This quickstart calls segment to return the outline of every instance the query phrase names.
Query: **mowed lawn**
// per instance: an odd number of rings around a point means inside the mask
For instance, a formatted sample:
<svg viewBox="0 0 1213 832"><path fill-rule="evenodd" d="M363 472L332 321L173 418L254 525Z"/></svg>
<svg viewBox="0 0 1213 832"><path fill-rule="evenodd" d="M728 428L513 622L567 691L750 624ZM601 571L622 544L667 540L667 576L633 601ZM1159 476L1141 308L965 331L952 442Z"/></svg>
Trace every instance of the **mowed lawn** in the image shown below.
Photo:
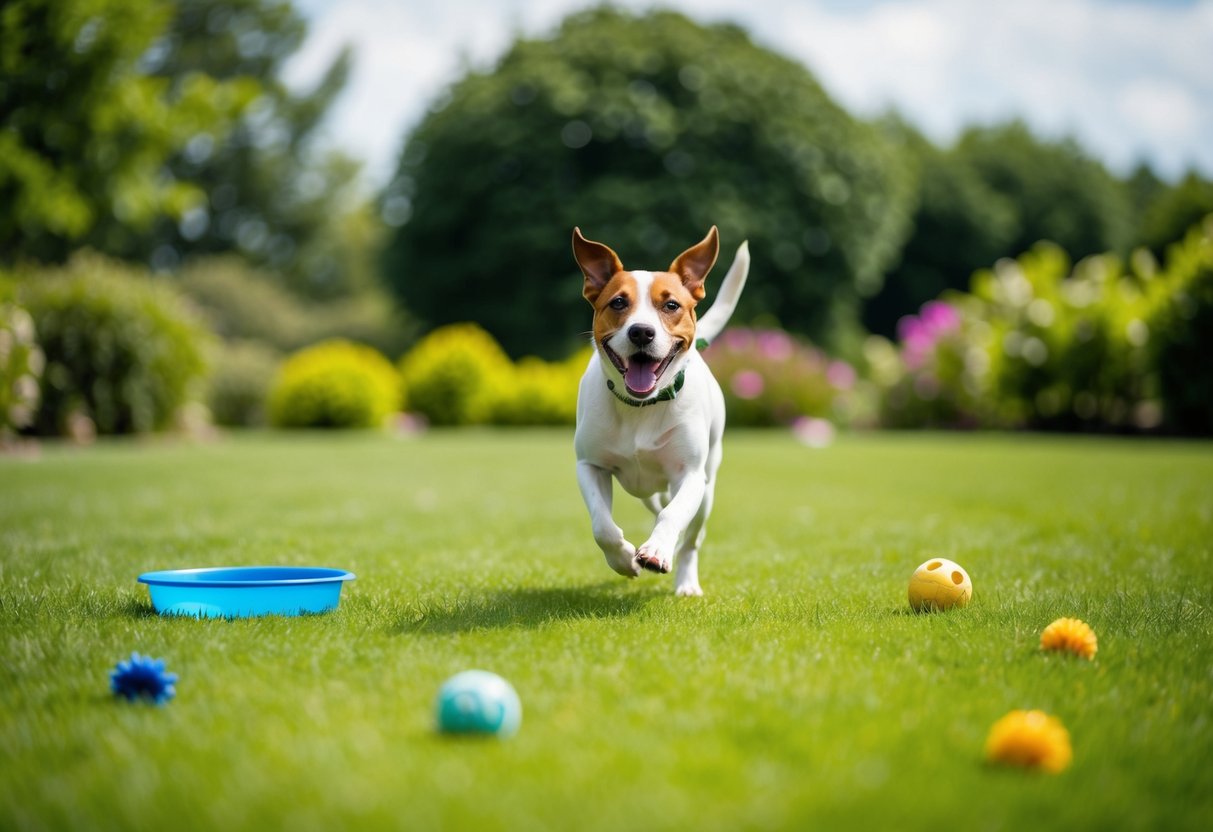
<svg viewBox="0 0 1213 832"><path fill-rule="evenodd" d="M0 459L0 829L818 829L1208 829L1213 809L1213 444L1018 436L877 435L845 437L829 450L808 450L783 433L730 433L701 569L704 599L673 598L671 576L619 579L596 551L575 483L570 431L483 431L396 438L375 435L259 434L205 444L106 442L85 450L47 445L39 460ZM300 564L342 567L357 573L335 613L316 617L207 622L156 617L136 576L144 570L239 564ZM525 706L521 733L509 742L444 739L433 731L432 698L445 677L467 668L488 668L512 680ZM988 766L982 756L989 725L1014 708L1040 708L1061 718L1073 737L1074 765L1056 777ZM948 614L911 615L904 595L913 568L934 555L961 562L976 585L971 606ZM108 670L134 649L163 658L180 677L177 698L163 708L116 702L108 692ZM1095 662L1039 653L1039 631L1057 616L1083 617L1100 636ZM617 491L617 513L634 544L646 537L646 513Z"/></svg>

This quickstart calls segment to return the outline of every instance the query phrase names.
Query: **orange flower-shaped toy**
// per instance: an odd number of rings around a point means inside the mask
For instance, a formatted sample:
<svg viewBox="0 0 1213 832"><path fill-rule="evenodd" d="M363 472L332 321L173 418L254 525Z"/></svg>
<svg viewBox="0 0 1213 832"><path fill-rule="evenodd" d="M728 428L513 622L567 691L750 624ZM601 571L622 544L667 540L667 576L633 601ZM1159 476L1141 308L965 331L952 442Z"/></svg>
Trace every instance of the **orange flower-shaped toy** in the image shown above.
<svg viewBox="0 0 1213 832"><path fill-rule="evenodd" d="M986 757L989 762L1014 765L1057 773L1068 767L1073 759L1069 733L1057 718L1038 710L1026 711L1014 710L999 720L991 728L986 743Z"/></svg>
<svg viewBox="0 0 1213 832"><path fill-rule="evenodd" d="M1040 644L1042 650L1059 650L1072 652L1089 660L1093 658L1097 650L1097 639L1093 630L1084 622L1075 618L1058 618L1042 631Z"/></svg>

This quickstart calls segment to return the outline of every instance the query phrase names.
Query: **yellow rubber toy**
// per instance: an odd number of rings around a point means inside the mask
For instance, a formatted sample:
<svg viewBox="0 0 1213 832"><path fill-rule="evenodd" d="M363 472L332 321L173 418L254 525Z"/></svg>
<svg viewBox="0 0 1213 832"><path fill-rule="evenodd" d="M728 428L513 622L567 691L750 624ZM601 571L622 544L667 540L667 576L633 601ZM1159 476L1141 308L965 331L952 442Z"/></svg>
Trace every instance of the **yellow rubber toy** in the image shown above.
<svg viewBox="0 0 1213 832"><path fill-rule="evenodd" d="M940 558L935 558L921 564L913 574L910 581L908 594L910 606L917 611L944 610L968 605L972 595L972 583L968 574L962 567L952 561Z"/></svg>
<svg viewBox="0 0 1213 832"><path fill-rule="evenodd" d="M1026 711L1016 710L1009 713L994 724L989 733L986 744L986 758L992 763L1011 765L1057 773L1071 765L1073 755L1069 733L1057 718L1038 710Z"/></svg>

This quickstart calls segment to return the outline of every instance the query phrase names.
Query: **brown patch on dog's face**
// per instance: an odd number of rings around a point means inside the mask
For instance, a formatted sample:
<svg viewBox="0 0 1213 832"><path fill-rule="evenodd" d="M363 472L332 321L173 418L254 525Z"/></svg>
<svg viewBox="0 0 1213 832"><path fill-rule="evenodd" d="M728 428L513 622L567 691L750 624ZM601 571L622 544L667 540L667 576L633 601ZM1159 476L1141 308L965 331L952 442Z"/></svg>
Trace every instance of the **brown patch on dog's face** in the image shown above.
<svg viewBox="0 0 1213 832"><path fill-rule="evenodd" d="M656 272L651 286L649 300L657 311L662 325L671 336L682 343L683 350L687 348L694 342L696 325L695 307L697 302L697 297L684 283L680 276L667 272Z"/></svg>
<svg viewBox="0 0 1213 832"><path fill-rule="evenodd" d="M595 342L600 344L620 329L634 312L636 303L641 301L636 280L629 272L618 272L605 284L592 301L594 308L593 330Z"/></svg>
<svg viewBox="0 0 1213 832"><path fill-rule="evenodd" d="M593 330L596 343L602 343L625 325L635 315L637 303L648 303L653 308L662 327L686 349L694 340L696 323L695 308L697 301L678 275L667 272L653 272L653 278L646 297L640 297L640 287L631 272L618 272L603 288L595 300Z"/></svg>

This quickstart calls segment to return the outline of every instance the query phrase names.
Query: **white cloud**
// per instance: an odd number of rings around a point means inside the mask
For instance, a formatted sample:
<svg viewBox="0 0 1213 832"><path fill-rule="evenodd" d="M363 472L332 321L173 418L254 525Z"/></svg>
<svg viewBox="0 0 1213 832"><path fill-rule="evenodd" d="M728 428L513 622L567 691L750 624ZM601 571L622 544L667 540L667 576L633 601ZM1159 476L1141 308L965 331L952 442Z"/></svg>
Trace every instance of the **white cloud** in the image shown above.
<svg viewBox="0 0 1213 832"><path fill-rule="evenodd" d="M964 125L1021 116L1046 136L1072 135L1113 167L1125 171L1143 157L1172 177L1193 164L1213 174L1213 57L1213 0L1167 4L1098 0L1022 0L1016 3L976 3L965 0L880 0L855 5L781 0L674 0L669 4L702 21L732 21L747 27L759 43L803 61L843 105L864 116L895 107L938 141L949 141ZM592 4L584 0L449 0L445 3L381 0L303 0L301 6L312 20L312 35L288 67L287 82L304 86L315 79L344 43L354 44L356 64L350 86L340 102L329 127L333 142L369 162L368 178L381 183L391 174L404 134L441 90L472 66L489 66L519 33L541 35L551 31L566 14ZM647 9L650 0L627 0L624 5Z"/></svg>
<svg viewBox="0 0 1213 832"><path fill-rule="evenodd" d="M1173 84L1147 79L1130 83L1119 94L1116 102L1122 116L1128 121L1140 124L1147 128L1147 132L1162 138L1183 141L1195 138L1200 120L1199 106L1187 91Z"/></svg>

